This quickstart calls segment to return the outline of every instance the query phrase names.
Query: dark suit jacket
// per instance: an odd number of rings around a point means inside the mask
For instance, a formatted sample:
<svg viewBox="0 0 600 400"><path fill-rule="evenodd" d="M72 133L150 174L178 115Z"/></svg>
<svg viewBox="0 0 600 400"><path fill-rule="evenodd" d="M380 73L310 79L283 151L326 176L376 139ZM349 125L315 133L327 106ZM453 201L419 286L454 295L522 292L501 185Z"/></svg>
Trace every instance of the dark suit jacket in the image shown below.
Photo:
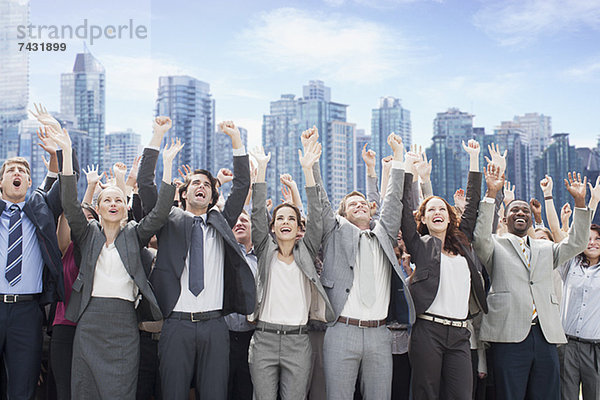
<svg viewBox="0 0 600 400"><path fill-rule="evenodd" d="M67 319L77 322L87 307L92 294L94 274L99 255L106 242L106 238L100 224L96 221L87 221L78 201L75 176L60 176L62 191L62 199L65 215L69 223L74 240L82 250L82 258L78 275L72 287L72 293L65 315ZM158 203L153 209L139 224L134 221L129 222L119 233L114 243L126 269L138 287L142 297L149 302L153 319L160 320L162 316L143 267L140 254L141 250L155 233L167 220L175 190L174 185L163 184Z"/></svg>
<svg viewBox="0 0 600 400"><path fill-rule="evenodd" d="M235 312L246 316L254 311L256 292L253 274L231 230L243 208L250 184L249 160L247 155L234 157L234 174L233 187L222 213L214 207L207 213L207 224L213 227L223 238L225 251L224 260L224 287L223 314ZM168 318L179 298L181 290L180 279L184 268L190 245L193 215L173 206L167 222L158 234L158 251L155 265L150 278L159 305L164 316ZM156 198L156 187L154 183L154 172L159 152L154 149L145 148L138 175L139 193L145 210L153 206Z"/></svg>
<svg viewBox="0 0 600 400"><path fill-rule="evenodd" d="M408 251L411 255L411 260L416 266L409 285L413 298L417 315L422 314L429 308L436 296L439 284L441 255L441 240L430 235L421 236L418 232L411 203L415 195L412 183L412 174L407 173L405 180L403 202L402 230L403 238ZM471 246L462 246L469 268L471 280L471 294L469 304L469 314L473 315L482 310L487 313L487 306L482 274L482 267L480 262ZM472 241L477 215L477 210L481 195L481 187L482 173L469 172L467 188L467 204L461 219L459 229L466 235L468 240Z"/></svg>

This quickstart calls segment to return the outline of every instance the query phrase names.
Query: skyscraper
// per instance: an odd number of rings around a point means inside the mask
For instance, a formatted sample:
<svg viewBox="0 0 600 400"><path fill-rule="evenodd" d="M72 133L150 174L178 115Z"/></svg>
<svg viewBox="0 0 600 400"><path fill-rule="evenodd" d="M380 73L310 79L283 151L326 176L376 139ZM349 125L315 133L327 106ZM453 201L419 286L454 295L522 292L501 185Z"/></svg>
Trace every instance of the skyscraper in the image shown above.
<svg viewBox="0 0 600 400"><path fill-rule="evenodd" d="M535 192L530 186L529 172L530 160L529 145L527 141L527 137L519 127L515 127L510 124L503 122L501 126L495 129L493 137L491 141L499 146L501 153L508 149L506 160L506 180L510 181L515 187L515 198L527 201L529 201L532 196ZM481 148L487 153L487 146Z"/></svg>
<svg viewBox="0 0 600 400"><path fill-rule="evenodd" d="M133 161L138 155L141 155L142 150L140 134L134 132L130 129L126 130L127 131L114 132L107 134L105 139L106 145L105 165L108 168L112 167L116 162L122 162L126 164L129 169L132 165Z"/></svg>
<svg viewBox="0 0 600 400"><path fill-rule="evenodd" d="M159 78L158 96L156 104L156 115L170 116L173 124L171 129L165 136L162 146L171 139L178 138L185 143L185 147L178 154L174 162L174 168L183 164L188 164L193 168L201 168L210 170L216 174L217 171L212 171L215 158L215 102L210 92L209 84L189 76L163 76ZM158 162L157 176L160 176L162 169L162 162Z"/></svg>
<svg viewBox="0 0 600 400"><path fill-rule="evenodd" d="M358 191L366 195L366 167L362 158L362 150L365 143L370 143L372 136L370 135L366 135L364 129L356 129L355 156L355 181L354 188Z"/></svg>
<svg viewBox="0 0 600 400"><path fill-rule="evenodd" d="M473 115L465 112L461 112L458 108L450 108L446 112L438 113L433 123L434 127L433 145L427 151L428 158L433 158L431 180L437 194L452 203L455 190L459 188L466 188L469 166L469 157L462 147L462 143L476 136L473 131Z"/></svg>
<svg viewBox="0 0 600 400"><path fill-rule="evenodd" d="M280 175L289 172L301 188L298 180L302 178L294 175L293 165L297 162L297 149L299 148L300 142L297 124L297 117L298 101L293 94L282 94L280 99L270 103L270 114L263 115L262 134L262 142L266 153L271 152L271 158L266 175L266 179L268 190L268 196L276 201L280 198L280 194L281 186L279 180Z"/></svg>
<svg viewBox="0 0 600 400"><path fill-rule="evenodd" d="M394 132L402 137L404 146L408 149L412 143L412 136L410 115L410 111L402 107L400 100L394 97L389 96L380 98L378 108L372 109L371 128L371 147L377 154L376 172L380 175L381 162L381 158L392 154L390 147L387 144L387 138L390 133Z"/></svg>
<svg viewBox="0 0 600 400"><path fill-rule="evenodd" d="M45 178L47 170L41 157L43 156L48 160L48 155L41 147L36 144L39 142L37 135L38 128L40 127L40 123L36 120L32 119L25 119L20 122L18 126L18 132L19 142L18 147L15 147L15 153L18 148L18 156L26 158L30 165L30 174L32 181L32 187L35 188L39 187ZM10 156L16 156L17 154L11 152Z"/></svg>
<svg viewBox="0 0 600 400"><path fill-rule="evenodd" d="M98 60L86 49L86 52L77 54L72 72L61 74L61 113L72 119L77 129L87 131L90 139L89 154L89 163L97 164L104 169L108 166L104 165L105 144L105 70Z"/></svg>
<svg viewBox="0 0 600 400"><path fill-rule="evenodd" d="M562 181L570 171L581 171L581 165L580 160L574 146L569 145L569 133L557 133L552 135L551 142L535 161L535 179L538 183L536 186L536 199L543 199L543 194L539 186L539 182L546 174L552 177L554 182L553 191L554 202L558 213L565 202L569 202L573 208L573 204L572 198L568 193Z"/></svg>
<svg viewBox="0 0 600 400"><path fill-rule="evenodd" d="M0 163L17 151L19 143L18 128L19 122L27 118L29 71L28 51L19 51L19 42L24 42L28 39L17 39L17 25L29 25L29 0L1 0L0 5Z"/></svg>

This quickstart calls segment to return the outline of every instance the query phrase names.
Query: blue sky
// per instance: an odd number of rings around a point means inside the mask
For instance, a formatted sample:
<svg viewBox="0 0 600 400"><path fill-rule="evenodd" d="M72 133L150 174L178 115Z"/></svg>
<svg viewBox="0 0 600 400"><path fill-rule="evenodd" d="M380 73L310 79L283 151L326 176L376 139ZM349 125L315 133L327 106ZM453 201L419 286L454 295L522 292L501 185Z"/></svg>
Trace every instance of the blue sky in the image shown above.
<svg viewBox="0 0 600 400"><path fill-rule="evenodd" d="M396 96L411 113L414 142L429 146L435 114L453 106L474 113L474 126L484 126L489 134L501 122L527 112L538 112L552 117L553 132L571 132L571 142L578 146L595 146L600 127L600 0L531 0L509 1L483 0L367 0L283 1L152 1L148 0L56 1L31 0L31 23L39 25L80 25L86 18L89 23L103 26L125 24L131 19L148 27L148 39L99 39L88 47L105 67L107 80L106 117L107 132L130 128L142 134L145 142L149 138L159 75L187 74L209 83L216 102L217 120L232 119L249 130L251 144L259 144L262 115L269 113L269 103L284 93L302 94L302 85L313 79L321 79L331 88L332 100L349 105L348 120L369 133L371 112L381 96ZM68 50L62 53L32 53L30 59L30 101L41 101L54 111L60 107L60 73L71 71L76 52L83 50L83 40L67 40Z"/></svg>

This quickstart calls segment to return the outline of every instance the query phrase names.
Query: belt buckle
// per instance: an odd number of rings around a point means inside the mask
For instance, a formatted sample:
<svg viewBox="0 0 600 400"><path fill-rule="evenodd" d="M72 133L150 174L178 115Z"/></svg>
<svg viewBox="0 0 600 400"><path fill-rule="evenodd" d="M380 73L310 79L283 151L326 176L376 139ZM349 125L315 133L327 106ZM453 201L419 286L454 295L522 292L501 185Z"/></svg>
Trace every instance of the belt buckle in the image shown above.
<svg viewBox="0 0 600 400"><path fill-rule="evenodd" d="M362 322L365 320L359 320L358 323L358 327L361 328L367 328L370 326L366 325L362 325Z"/></svg>
<svg viewBox="0 0 600 400"><path fill-rule="evenodd" d="M6 303L16 303L18 300L19 295L15 295L8 294L4 295L3 296L3 302Z"/></svg>
<svg viewBox="0 0 600 400"><path fill-rule="evenodd" d="M446 326L450 326L454 325L452 323L453 321L446 319L440 319L441 323Z"/></svg>
<svg viewBox="0 0 600 400"><path fill-rule="evenodd" d="M194 314L196 313L190 312L191 320L191 322L199 322L202 320L200 319L195 319Z"/></svg>

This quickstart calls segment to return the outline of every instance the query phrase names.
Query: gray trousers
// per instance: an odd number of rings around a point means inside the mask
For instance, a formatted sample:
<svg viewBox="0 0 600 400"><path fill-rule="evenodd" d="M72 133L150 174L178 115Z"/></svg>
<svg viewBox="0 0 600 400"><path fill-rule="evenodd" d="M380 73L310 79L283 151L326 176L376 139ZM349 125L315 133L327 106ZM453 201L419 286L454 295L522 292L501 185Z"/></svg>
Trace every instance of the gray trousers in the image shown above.
<svg viewBox="0 0 600 400"><path fill-rule="evenodd" d="M338 323L328 328L325 334L324 345L324 364L327 396L328 400L348 400L353 398L356 380L360 370L360 386L363 400L374 400L389 399L391 395L393 363L392 356L392 335L385 325L377 328L360 328L355 326Z"/></svg>
<svg viewBox="0 0 600 400"><path fill-rule="evenodd" d="M256 400L276 400L279 392L282 400L305 400L312 361L312 349L308 334L293 334L285 335L261 331L258 325L250 342L248 361ZM277 325L285 330L285 326Z"/></svg>
<svg viewBox="0 0 600 400"><path fill-rule="evenodd" d="M600 399L600 344L583 343L569 339L567 344L560 346L558 350L561 363L561 398L564 400L579 400L580 383L584 400Z"/></svg>

